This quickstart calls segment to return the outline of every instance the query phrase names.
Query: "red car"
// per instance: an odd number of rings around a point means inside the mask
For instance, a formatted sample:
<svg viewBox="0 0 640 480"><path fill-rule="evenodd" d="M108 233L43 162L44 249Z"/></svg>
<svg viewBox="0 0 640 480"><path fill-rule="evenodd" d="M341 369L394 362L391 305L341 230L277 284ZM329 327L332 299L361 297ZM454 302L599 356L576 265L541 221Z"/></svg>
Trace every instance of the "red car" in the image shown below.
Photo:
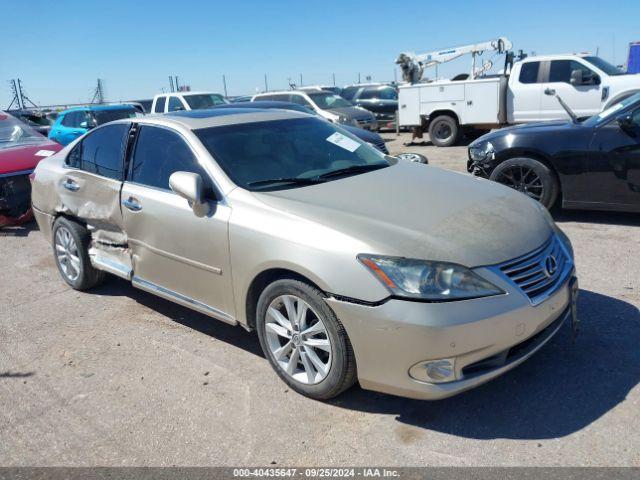
<svg viewBox="0 0 640 480"><path fill-rule="evenodd" d="M29 126L4 112L0 111L0 227L22 224L32 218L31 203L31 186L29 176L40 161L62 149L63 147L45 137Z"/></svg>

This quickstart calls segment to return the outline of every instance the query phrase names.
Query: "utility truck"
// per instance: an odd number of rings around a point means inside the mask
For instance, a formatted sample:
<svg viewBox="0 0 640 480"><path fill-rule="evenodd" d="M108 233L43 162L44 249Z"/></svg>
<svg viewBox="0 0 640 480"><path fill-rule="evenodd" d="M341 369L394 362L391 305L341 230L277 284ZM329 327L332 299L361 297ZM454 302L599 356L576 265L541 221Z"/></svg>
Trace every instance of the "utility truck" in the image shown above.
<svg viewBox="0 0 640 480"><path fill-rule="evenodd" d="M399 126L404 127L419 127L428 131L433 144L442 147L454 145L463 134L478 135L492 129L506 125L568 118L566 112L554 97L559 95L579 118L594 115L640 90L640 75L627 74L599 57L586 54L527 56L521 52L517 55L510 51L511 42L502 36L497 40L418 55L403 52L396 62L401 66L406 83L399 87ZM470 73L457 76L450 80L421 81L424 68L447 62L466 54L472 55L473 61ZM504 69L498 74L487 74L494 64L492 60L484 61L479 67L476 60L486 51L493 51L495 55L505 55Z"/></svg>

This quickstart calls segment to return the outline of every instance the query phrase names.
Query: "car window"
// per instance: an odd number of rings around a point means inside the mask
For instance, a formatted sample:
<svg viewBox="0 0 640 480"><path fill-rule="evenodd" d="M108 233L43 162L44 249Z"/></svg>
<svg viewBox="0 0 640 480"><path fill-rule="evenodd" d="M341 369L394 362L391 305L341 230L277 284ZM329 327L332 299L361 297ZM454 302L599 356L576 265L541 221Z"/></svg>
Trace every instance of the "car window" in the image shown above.
<svg viewBox="0 0 640 480"><path fill-rule="evenodd" d="M81 169L88 172L119 180L123 178L122 169L125 147L130 124L126 123L108 125L90 132L84 139L75 146L68 156L66 161L69 166Z"/></svg>
<svg viewBox="0 0 640 480"><path fill-rule="evenodd" d="M210 178L199 165L195 156L182 137L176 133L164 128L145 125L140 129L136 143L131 164L130 181L159 189L170 190L169 178L174 172L183 171L200 174L208 189L211 185Z"/></svg>
<svg viewBox="0 0 640 480"><path fill-rule="evenodd" d="M198 129L194 132L213 156L218 164L236 184L249 190L269 190L295 187L296 182L282 182L277 179L311 179L335 171L354 169L383 168L389 165L382 153L346 131L330 123L315 117L247 123ZM338 179L341 176L329 177L327 181Z"/></svg>
<svg viewBox="0 0 640 480"><path fill-rule="evenodd" d="M392 88L379 88L366 88L360 93L359 99L364 100L370 99L393 100L397 100L397 96L395 90Z"/></svg>
<svg viewBox="0 0 640 480"><path fill-rule="evenodd" d="M68 127L78 127L80 122L80 116L84 117L83 112L73 111L75 112L69 112L64 115L61 121L61 124Z"/></svg>
<svg viewBox="0 0 640 480"><path fill-rule="evenodd" d="M193 94L191 95L184 95L184 99L192 110L205 109L220 105L228 103L221 95L215 94Z"/></svg>
<svg viewBox="0 0 640 480"><path fill-rule="evenodd" d="M340 92L340 96L348 100L352 100L356 93L360 87L347 87Z"/></svg>
<svg viewBox="0 0 640 480"><path fill-rule="evenodd" d="M93 115L98 125L100 125L116 120L137 117L139 112L133 107L125 107L127 108L122 108L102 110L97 110L93 111ZM92 120L90 116L85 121L91 122Z"/></svg>
<svg viewBox="0 0 640 480"><path fill-rule="evenodd" d="M309 98L321 109L343 108L353 106L351 103L340 96L329 92L314 92L308 94Z"/></svg>
<svg viewBox="0 0 640 480"><path fill-rule="evenodd" d="M553 60L551 63L549 77L549 82L559 82L570 83L571 79L571 74L573 70L582 70L583 78L587 78L593 75L595 75L594 72L584 65L573 60Z"/></svg>
<svg viewBox="0 0 640 480"><path fill-rule="evenodd" d="M525 84L530 84L537 83L540 66L540 62L528 62L523 64L522 65L519 77L519 82Z"/></svg>
<svg viewBox="0 0 640 480"><path fill-rule="evenodd" d="M305 106L305 107L312 108L312 105L301 95L293 94L288 97L290 97L290 101L297 104Z"/></svg>
<svg viewBox="0 0 640 480"><path fill-rule="evenodd" d="M259 95L261 96L255 98L256 101L290 101L289 98L290 96L287 94L270 94L268 95Z"/></svg>
<svg viewBox="0 0 640 480"><path fill-rule="evenodd" d="M162 96L157 99L154 111L154 113L164 113L165 105L166 101L166 97Z"/></svg>
<svg viewBox="0 0 640 480"><path fill-rule="evenodd" d="M181 101L178 97L169 97L168 109L168 112L178 111L182 110L186 110L185 109Z"/></svg>

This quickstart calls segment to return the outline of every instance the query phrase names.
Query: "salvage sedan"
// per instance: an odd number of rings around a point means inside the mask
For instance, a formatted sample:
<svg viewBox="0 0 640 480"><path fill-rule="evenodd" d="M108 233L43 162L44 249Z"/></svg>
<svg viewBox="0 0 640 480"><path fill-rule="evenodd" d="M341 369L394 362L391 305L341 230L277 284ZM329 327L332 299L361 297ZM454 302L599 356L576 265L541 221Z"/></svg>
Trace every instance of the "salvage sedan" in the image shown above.
<svg viewBox="0 0 640 480"><path fill-rule="evenodd" d="M581 120L561 101L572 120L531 124L499 130L480 137L469 146L468 172L496 181L524 193L549 208L557 203L564 208L610 210L640 212L640 92L595 116ZM553 90L547 90L547 94L554 94Z"/></svg>
<svg viewBox="0 0 640 480"><path fill-rule="evenodd" d="M60 150L61 146L49 140L29 126L6 113L0 111L0 227L24 223L32 218L30 203L31 187L29 177L38 162Z"/></svg>
<svg viewBox="0 0 640 480"><path fill-rule="evenodd" d="M266 357L279 376L295 391L319 400L334 397L358 381L363 388L423 399L440 399L482 384L520 364L550 339L566 320L577 321L575 306L577 288L571 244L540 204L501 185L389 157L335 125L301 112L243 108L184 112L118 121L96 129L38 166L35 172L33 202L38 224L51 245L61 277L74 289L83 290L98 285L106 271L131 281L134 286L234 325L256 330Z"/></svg>

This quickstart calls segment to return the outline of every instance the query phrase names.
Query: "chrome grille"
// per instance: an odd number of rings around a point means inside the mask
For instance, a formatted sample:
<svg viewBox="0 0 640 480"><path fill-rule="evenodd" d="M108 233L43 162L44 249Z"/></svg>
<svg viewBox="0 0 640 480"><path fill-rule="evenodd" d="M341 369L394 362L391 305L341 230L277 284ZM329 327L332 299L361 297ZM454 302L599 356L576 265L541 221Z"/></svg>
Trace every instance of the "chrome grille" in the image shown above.
<svg viewBox="0 0 640 480"><path fill-rule="evenodd" d="M557 236L553 235L547 242L537 249L523 256L499 265L498 269L518 287L535 303L539 301L552 291L564 280L568 269L571 265L571 261Z"/></svg>

